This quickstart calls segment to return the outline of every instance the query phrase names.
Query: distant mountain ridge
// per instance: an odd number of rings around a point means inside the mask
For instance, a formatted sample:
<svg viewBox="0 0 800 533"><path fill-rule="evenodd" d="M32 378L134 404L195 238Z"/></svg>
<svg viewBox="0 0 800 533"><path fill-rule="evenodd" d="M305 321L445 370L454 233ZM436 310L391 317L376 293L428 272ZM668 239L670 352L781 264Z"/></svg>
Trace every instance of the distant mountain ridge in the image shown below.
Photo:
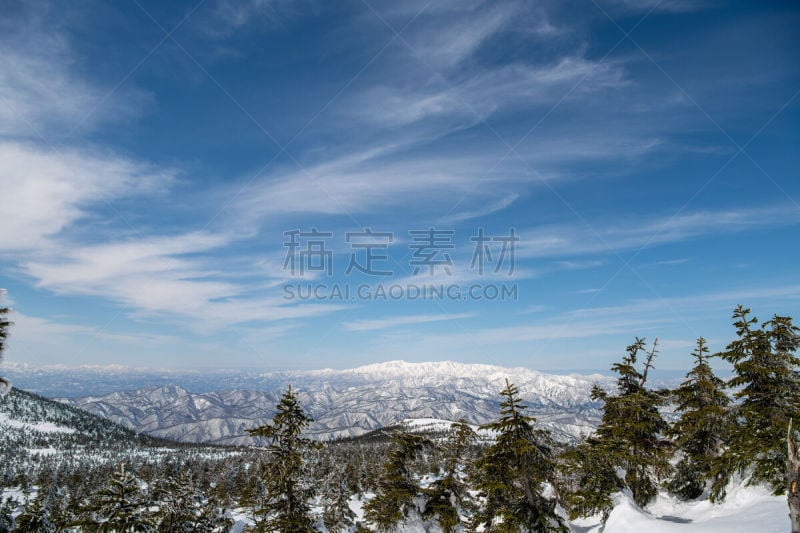
<svg viewBox="0 0 800 533"><path fill-rule="evenodd" d="M193 392L174 384L142 388L102 395L60 400L150 435L188 442L205 442L223 444L247 444L252 442L244 430L269 422L276 402L289 384L299 391L301 403L315 420L309 432L321 439L358 435L408 419L467 420L475 425L492 421L499 413L498 393L507 379L518 386L531 414L553 430L557 438L568 440L591 432L599 419L598 404L590 399L590 391L595 384L610 385L609 378L599 375L554 375L528 369L452 362L410 363L402 361L393 361L344 370L324 369L320 370L268 373L242 379L228 390Z"/></svg>

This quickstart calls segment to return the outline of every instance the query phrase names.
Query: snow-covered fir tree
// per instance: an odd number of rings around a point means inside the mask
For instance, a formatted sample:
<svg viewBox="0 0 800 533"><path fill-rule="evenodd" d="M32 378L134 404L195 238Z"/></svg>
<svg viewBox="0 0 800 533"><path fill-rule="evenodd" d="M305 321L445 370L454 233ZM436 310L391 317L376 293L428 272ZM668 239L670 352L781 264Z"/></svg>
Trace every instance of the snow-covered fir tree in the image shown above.
<svg viewBox="0 0 800 533"><path fill-rule="evenodd" d="M300 406L297 393L290 386L277 405L272 423L248 431L251 436L267 438L269 442L266 450L268 454L266 466L262 471L265 475L263 481L265 492L263 501L257 502L255 513L256 531L280 531L286 533L301 533L313 531L315 521L311 514L309 500L314 497L314 486L305 478L304 463L305 455L318 444L302 435L303 430L313 421Z"/></svg>
<svg viewBox="0 0 800 533"><path fill-rule="evenodd" d="M676 404L676 412L680 413L680 418L669 431L674 438L674 444L680 456L673 475L667 486L671 492L685 499L693 499L699 497L704 491L715 461L719 455L727 419L727 406L731 402L724 390L726 383L715 375L709 363L709 351L705 339L700 337L692 354L694 358L694 365L684 381L673 393Z"/></svg>
<svg viewBox="0 0 800 533"><path fill-rule="evenodd" d="M323 523L330 533L334 533L350 530L356 516L349 504L351 493L344 465L335 465L323 482L322 496L323 504Z"/></svg>
<svg viewBox="0 0 800 533"><path fill-rule="evenodd" d="M657 352L657 340L646 355L645 362L641 371L636 368L637 361L641 353L645 352L645 340L637 338L633 344L628 346L621 362L613 365L612 370L618 374L616 394L611 394L597 386L593 389L593 398L604 401L603 414L596 435L595 451L605 456L603 463L615 469L623 486L631 490L634 500L638 505L643 506L650 502L657 494L659 481L669 472L669 443L663 436L669 427L658 410L665 402L664 394L646 388L647 376ZM607 468L596 471L604 479L608 474ZM611 490L611 483L603 482L599 485ZM591 459L598 454L590 454Z"/></svg>
<svg viewBox="0 0 800 533"><path fill-rule="evenodd" d="M39 492L35 498L29 499L24 510L16 519L16 528L21 531L28 531L40 533L54 533L58 530L51 517L50 501L46 497L43 492Z"/></svg>
<svg viewBox="0 0 800 533"><path fill-rule="evenodd" d="M176 476L172 475L159 480L154 491L154 503L159 506L154 518L158 521L159 530L181 532L200 532L209 533L217 531L226 531L232 524L231 520L213 498L207 497L195 484L189 472L184 471Z"/></svg>
<svg viewBox="0 0 800 533"><path fill-rule="evenodd" d="M471 527L475 529L482 527L485 532L503 531L507 532L526 531L549 532L565 532L569 530L561 516L557 513L558 497L554 489L556 474L552 439L548 431L535 427L535 418L524 415L525 406L520 401L518 388L506 381L506 387L502 392L501 413L498 420L480 427L495 433L495 439L476 462L472 485L479 493L479 507L474 516Z"/></svg>
<svg viewBox="0 0 800 533"><path fill-rule="evenodd" d="M413 514L419 511L416 500L421 494L421 488L411 469L410 465L417 457L431 443L425 437L403 431L396 431L392 438L391 448L384 463L378 480L374 498L365 505L365 518L374 525L380 531L391 531L401 524Z"/></svg>
<svg viewBox="0 0 800 533"><path fill-rule="evenodd" d="M109 480L107 485L95 493L83 510L86 517L81 524L84 531L91 532L149 532L155 530L156 524L149 511L149 500L146 493L141 487L141 482L121 463Z"/></svg>
<svg viewBox="0 0 800 533"><path fill-rule="evenodd" d="M625 488L624 480L618 475L610 456L606 450L608 443L594 436L590 436L575 446L566 450L561 457L561 464L564 480L564 501L571 520L600 514L602 523L606 522L614 504L612 494Z"/></svg>
<svg viewBox="0 0 800 533"><path fill-rule="evenodd" d="M76 506L74 496L69 491L67 487L61 487L54 485L47 486L42 484L40 491L44 498L49 512L49 518L55 527L54 531L58 533L69 530L69 526L76 522L75 508Z"/></svg>
<svg viewBox="0 0 800 533"><path fill-rule="evenodd" d="M213 498L208 498L205 503L201 505L198 515L194 523L194 528L190 530L194 532L213 533L221 533L228 532L234 526L235 522L227 510L219 505Z"/></svg>
<svg viewBox="0 0 800 533"><path fill-rule="evenodd" d="M733 317L738 338L729 344L719 356L733 364L734 374L728 384L734 391L733 396L739 401L732 409L733 422L723 452L715 464L714 472L717 478L712 489L712 499L724 499L726 483L735 472L747 475L751 483L767 483L776 495L786 492L787 455L786 437L790 419L800 420L800 360L795 354L800 344L800 336L790 317L776 316L759 327L757 317L751 317L751 311L740 305L734 310Z"/></svg>
<svg viewBox="0 0 800 533"><path fill-rule="evenodd" d="M10 312L10 308L0 306L0 364L3 360L3 353L5 349L10 327L12 324L8 318ZM4 377L0 376L0 398L7 394L11 387L11 383ZM5 289L0 289L0 300L5 296Z"/></svg>
<svg viewBox="0 0 800 533"><path fill-rule="evenodd" d="M18 501L11 497L7 497L4 501L0 496L0 533L7 533L13 530L14 524L14 520L13 516L15 511L19 505Z"/></svg>
<svg viewBox="0 0 800 533"><path fill-rule="evenodd" d="M180 532L193 530L202 500L202 496L195 490L189 472L182 472L176 476L168 476L157 481L154 491L154 503L159 507L155 516L161 528L165 530Z"/></svg>
<svg viewBox="0 0 800 533"><path fill-rule="evenodd" d="M422 518L435 520L444 533L452 533L457 531L458 527L467 524L475 509L475 503L465 479L466 475L465 470L468 464L468 454L475 441L477 436L465 419L461 419L452 425L449 436L443 447L445 461L442 476L433 482L423 491L424 499Z"/></svg>

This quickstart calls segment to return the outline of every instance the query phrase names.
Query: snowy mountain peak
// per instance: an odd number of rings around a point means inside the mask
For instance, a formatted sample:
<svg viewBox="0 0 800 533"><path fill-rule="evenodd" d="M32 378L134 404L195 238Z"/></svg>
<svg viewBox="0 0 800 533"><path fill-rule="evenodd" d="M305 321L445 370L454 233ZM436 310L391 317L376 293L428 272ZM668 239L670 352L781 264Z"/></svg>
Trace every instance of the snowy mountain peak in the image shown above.
<svg viewBox="0 0 800 533"><path fill-rule="evenodd" d="M518 385L523 382L536 382L570 387L587 383L605 381L606 377L598 374L588 375L571 375L549 374L523 367L505 367L494 365L450 361L412 362L401 360L391 361L369 364L350 369L341 370L329 369L306 371L281 372L262 374L264 378L280 379L289 376L303 378L352 378L370 381L383 380L420 380L424 382L435 383L445 379L478 380L490 382L501 388L506 379Z"/></svg>
<svg viewBox="0 0 800 533"><path fill-rule="evenodd" d="M477 375L495 374L502 373L509 374L512 369L482 364L470 364L451 361L429 362L409 362L402 360L395 360L386 362L366 365L355 368L349 372L363 374L405 377L421 377L437 375L468 377L473 377ZM513 369L514 371L521 370L531 373L537 372L525 369Z"/></svg>

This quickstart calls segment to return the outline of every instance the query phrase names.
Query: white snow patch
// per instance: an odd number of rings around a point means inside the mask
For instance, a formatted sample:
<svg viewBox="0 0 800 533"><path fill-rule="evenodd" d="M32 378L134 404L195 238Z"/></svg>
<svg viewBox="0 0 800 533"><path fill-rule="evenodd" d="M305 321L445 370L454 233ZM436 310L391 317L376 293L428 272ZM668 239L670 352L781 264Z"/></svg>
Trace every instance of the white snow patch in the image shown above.
<svg viewBox="0 0 800 533"><path fill-rule="evenodd" d="M9 418L7 414L0 412L0 425L3 425L14 428L35 430L37 431L49 433L74 433L76 429L57 425L50 422L26 422Z"/></svg>
<svg viewBox="0 0 800 533"><path fill-rule="evenodd" d="M615 507L609 517L604 533L727 533L731 532L784 533L790 529L786 497L773 497L766 488L737 486L730 491L725 501L716 505L707 500L684 502L662 493L644 510L635 505L629 496L618 495L615 501ZM599 525L589 530L593 533L600 531Z"/></svg>

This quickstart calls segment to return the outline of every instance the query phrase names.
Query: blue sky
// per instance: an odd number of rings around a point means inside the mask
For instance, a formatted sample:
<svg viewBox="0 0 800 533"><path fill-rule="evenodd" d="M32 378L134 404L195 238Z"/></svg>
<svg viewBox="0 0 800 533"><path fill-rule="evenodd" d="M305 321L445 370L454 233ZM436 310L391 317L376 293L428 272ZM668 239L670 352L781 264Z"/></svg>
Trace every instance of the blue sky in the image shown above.
<svg viewBox="0 0 800 533"><path fill-rule="evenodd" d="M772 313L799 316L800 130L800 9L792 2L661 1L593 0L575 2L419 1L207 0L187 3L134 1L102 3L10 2L0 19L0 179L4 228L0 236L0 284L16 314L7 361L32 364L117 364L154 367L341 368L390 359L482 362L550 370L607 368L634 337L661 338L661 368L685 368L695 338L703 334L717 350L731 338L730 311L741 302L766 321ZM399 286L515 287L516 299L467 299L287 298L287 286ZM332 273L287 271L286 231L327 231ZM391 245L373 250L391 276L345 273L354 249L345 234L366 229L393 234ZM493 238L517 234L513 271L470 268L478 228ZM448 232L451 247L430 252L453 263L413 276L414 233L431 229ZM496 263L501 241L489 241Z"/></svg>

